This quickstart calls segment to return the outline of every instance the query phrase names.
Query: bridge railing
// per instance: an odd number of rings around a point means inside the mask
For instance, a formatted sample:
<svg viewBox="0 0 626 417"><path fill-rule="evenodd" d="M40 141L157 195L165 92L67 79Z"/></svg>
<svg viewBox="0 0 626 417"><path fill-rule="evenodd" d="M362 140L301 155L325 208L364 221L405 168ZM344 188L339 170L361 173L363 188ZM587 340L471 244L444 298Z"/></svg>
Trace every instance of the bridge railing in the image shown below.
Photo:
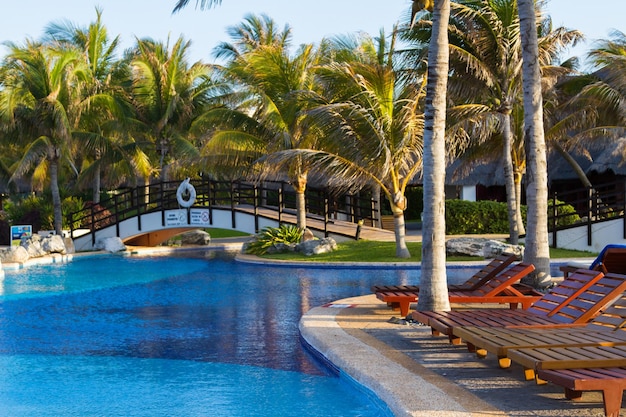
<svg viewBox="0 0 626 417"><path fill-rule="evenodd" d="M558 230L564 230L574 227L586 226L587 245L591 247L593 239L593 224L616 219L620 217L624 219L623 226L623 235L626 239L626 181L619 180L589 187L552 193L550 210L548 218L549 231L553 233L552 246L557 247ZM574 211L563 209L568 206L574 206Z"/></svg>
<svg viewBox="0 0 626 417"><path fill-rule="evenodd" d="M119 223L127 219L136 217L141 231L141 215L161 211L164 226L166 210L181 208L177 198L177 191L181 181L169 181L112 191L110 198L104 199L98 204L86 204L83 210L69 214L70 234L73 239L77 230L81 229L90 231L94 240L96 231L113 225L117 227L116 233L119 237ZM267 209L277 213L279 223L283 223L287 214L296 214L296 194L292 186L285 182L265 182L258 184L241 181L220 181L205 178L190 181L197 192L193 208L209 208L212 220L212 208L230 209L232 213L232 227L236 229L235 212L253 208L257 223L260 209ZM324 225L324 232L328 234L328 223L338 219L356 223L359 219L372 226L377 225L380 218L379 205L367 192L354 195L339 195L331 193L327 190L308 187L305 195L308 219L321 220Z"/></svg>

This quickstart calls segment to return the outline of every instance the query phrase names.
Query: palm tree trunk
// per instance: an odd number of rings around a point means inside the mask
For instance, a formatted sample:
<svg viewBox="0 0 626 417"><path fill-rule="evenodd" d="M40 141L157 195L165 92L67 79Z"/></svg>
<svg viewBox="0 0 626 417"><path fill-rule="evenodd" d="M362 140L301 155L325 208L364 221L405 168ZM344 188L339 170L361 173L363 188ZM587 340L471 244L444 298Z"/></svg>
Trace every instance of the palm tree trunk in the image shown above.
<svg viewBox="0 0 626 417"><path fill-rule="evenodd" d="M377 215L377 219L375 227L382 228L382 203L381 199L382 195L381 192L381 188L379 184L372 185L372 198L375 205L374 209L376 210Z"/></svg>
<svg viewBox="0 0 626 417"><path fill-rule="evenodd" d="M521 210L522 192L522 183L523 173L519 167L514 171L515 192L516 196L516 210L518 236L520 235L524 235L526 232Z"/></svg>
<svg viewBox="0 0 626 417"><path fill-rule="evenodd" d="M307 183L307 174L298 174L298 175L294 184L294 189L296 193L296 215L297 227L303 230L307 227L306 220L306 201L305 194Z"/></svg>
<svg viewBox="0 0 626 417"><path fill-rule="evenodd" d="M404 210L396 205L392 203L391 207L394 218L394 228L396 247L396 257L401 258L407 259L411 256L406 243L406 232L405 225Z"/></svg>
<svg viewBox="0 0 626 417"><path fill-rule="evenodd" d="M553 141L552 145L557 152L561 155L574 171L584 187L592 188L593 186L589 180L581 166L577 163L575 159L558 144L557 141Z"/></svg>
<svg viewBox="0 0 626 417"><path fill-rule="evenodd" d="M417 310L449 311L450 307L447 288L445 238L445 142L446 96L449 63L448 26L450 11L450 0L439 0L434 2L432 30L428 56L428 75L425 113L423 173L424 183L424 212L422 258L420 286L420 295Z"/></svg>
<svg viewBox="0 0 626 417"><path fill-rule="evenodd" d="M519 240L519 234L517 216L517 200L515 186L514 174L512 158L512 142L513 140L511 128L511 115L510 110L502 112L503 136L503 149L504 171L505 182L507 197L507 208L509 220L509 243L513 245L517 245Z"/></svg>
<svg viewBox="0 0 626 417"><path fill-rule="evenodd" d="M100 174L101 170L99 166L96 170L93 180L92 185L92 200L94 204L99 204L100 202L100 195L101 179Z"/></svg>
<svg viewBox="0 0 626 417"><path fill-rule="evenodd" d="M528 208L527 231L524 260L534 264L536 268L532 284L537 287L545 287L551 283L549 246L547 220L547 203L548 199L547 180L547 159L546 146L543 127L543 115L541 77L538 55L538 46L534 0L518 0L518 9L520 18L523 61L522 65L525 133L527 165L527 202Z"/></svg>
<svg viewBox="0 0 626 417"><path fill-rule="evenodd" d="M62 236L62 210L60 193L58 181L58 159L54 158L49 160L50 180L50 184L53 206L54 228L55 232L58 236Z"/></svg>

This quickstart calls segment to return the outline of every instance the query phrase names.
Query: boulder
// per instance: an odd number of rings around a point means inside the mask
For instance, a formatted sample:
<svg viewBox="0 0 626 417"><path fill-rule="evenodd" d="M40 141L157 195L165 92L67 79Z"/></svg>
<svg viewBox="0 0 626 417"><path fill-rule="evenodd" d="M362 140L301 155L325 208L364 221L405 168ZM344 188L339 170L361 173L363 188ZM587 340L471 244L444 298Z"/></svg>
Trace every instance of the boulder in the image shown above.
<svg viewBox="0 0 626 417"><path fill-rule="evenodd" d="M304 241L297 245L297 250L307 256L310 256L315 254L328 253L336 250L337 246L336 241L332 238L328 237L328 238Z"/></svg>
<svg viewBox="0 0 626 417"><path fill-rule="evenodd" d="M21 247L25 248L28 254L29 258L33 258L42 257L48 254L43 248L41 235L34 235L27 238L22 238L20 245Z"/></svg>
<svg viewBox="0 0 626 417"><path fill-rule="evenodd" d="M446 242L446 249L447 255L454 256L468 256L483 257L487 259L494 258L503 253L512 253L518 256L519 260L523 258L524 251L524 247L519 245L511 245L501 241L487 238L476 238L462 237L450 239Z"/></svg>
<svg viewBox="0 0 626 417"><path fill-rule="evenodd" d="M1 262L6 263L23 263L27 261L30 257L28 253L27 249L22 246L17 246L19 247L3 249L0 253L0 258Z"/></svg>
<svg viewBox="0 0 626 417"><path fill-rule="evenodd" d="M199 230L193 230L188 232L181 234L181 244L186 245L198 245L205 246L210 244L211 238L210 234L205 231Z"/></svg>
<svg viewBox="0 0 626 417"><path fill-rule="evenodd" d="M95 247L97 249L102 250L113 253L118 252L125 251L126 247L122 241L119 237L110 237L106 238L100 239L96 242Z"/></svg>
<svg viewBox="0 0 626 417"><path fill-rule="evenodd" d="M44 237L41 241L41 246L44 252L49 253L54 253L65 254L67 253L65 243L63 237L56 235L51 235Z"/></svg>

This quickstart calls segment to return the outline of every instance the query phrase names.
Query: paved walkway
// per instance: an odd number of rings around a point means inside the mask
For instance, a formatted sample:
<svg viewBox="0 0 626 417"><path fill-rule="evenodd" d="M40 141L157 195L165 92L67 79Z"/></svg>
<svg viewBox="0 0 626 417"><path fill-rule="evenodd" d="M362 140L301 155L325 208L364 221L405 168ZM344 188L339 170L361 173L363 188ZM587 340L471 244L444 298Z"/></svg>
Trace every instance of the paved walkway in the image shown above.
<svg viewBox="0 0 626 417"><path fill-rule="evenodd" d="M391 324L388 319L398 314L371 295L337 301L324 307L313 308L302 317L300 328L304 339L329 360L360 383L374 392L386 402L396 417L509 416L517 417L534 416L554 417L559 416L604 416L600 393L585 393L581 401L570 401L565 399L561 388L552 384L540 385L524 380L522 368L514 364L510 369L500 369L494 356L479 360L463 346L448 345L447 338L431 336L429 327L414 325Z"/></svg>

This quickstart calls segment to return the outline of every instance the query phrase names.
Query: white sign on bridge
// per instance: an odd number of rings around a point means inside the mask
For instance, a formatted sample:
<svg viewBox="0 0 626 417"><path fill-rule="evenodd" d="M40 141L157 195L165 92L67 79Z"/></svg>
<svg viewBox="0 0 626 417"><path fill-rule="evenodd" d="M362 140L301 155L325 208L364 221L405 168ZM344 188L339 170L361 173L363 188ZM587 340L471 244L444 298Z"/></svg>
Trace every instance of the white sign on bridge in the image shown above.
<svg viewBox="0 0 626 417"><path fill-rule="evenodd" d="M209 218L209 209L189 209L189 219L187 209L180 209L178 210L170 210L166 212L165 221L165 226L170 227L191 226L206 227L210 227Z"/></svg>
<svg viewBox="0 0 626 417"><path fill-rule="evenodd" d="M197 226L208 227L210 226L209 219L209 209L190 209L190 225Z"/></svg>

